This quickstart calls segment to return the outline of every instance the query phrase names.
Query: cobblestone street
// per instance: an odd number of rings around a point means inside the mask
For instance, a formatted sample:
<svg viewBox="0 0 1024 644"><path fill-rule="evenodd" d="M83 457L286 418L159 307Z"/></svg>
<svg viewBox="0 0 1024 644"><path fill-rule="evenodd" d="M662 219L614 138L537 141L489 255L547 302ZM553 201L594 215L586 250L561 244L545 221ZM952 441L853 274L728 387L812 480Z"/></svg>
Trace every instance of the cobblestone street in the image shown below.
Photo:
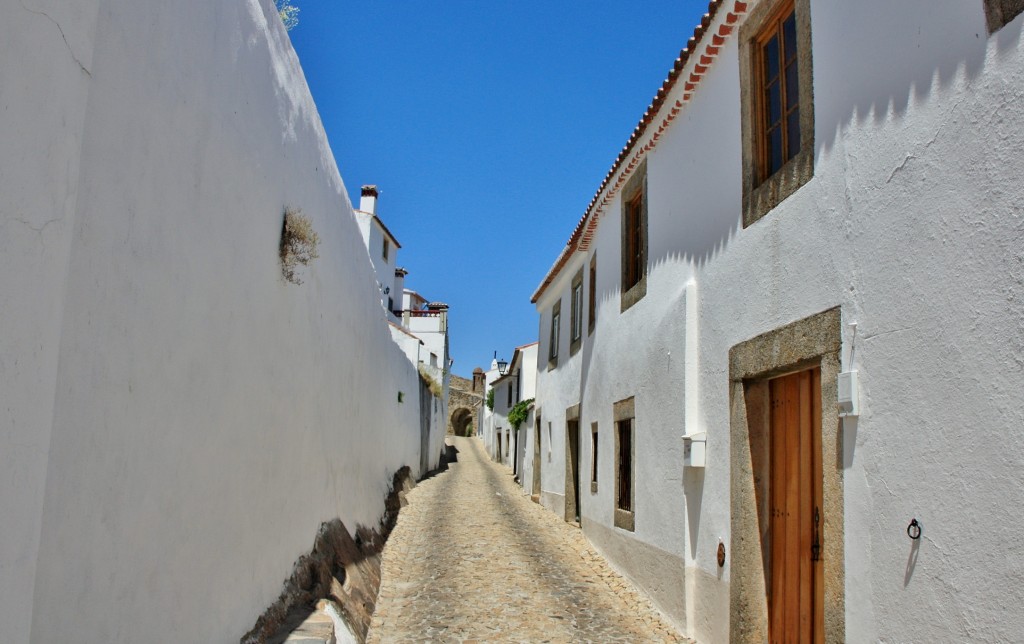
<svg viewBox="0 0 1024 644"><path fill-rule="evenodd" d="M685 641L629 583L609 567L576 528L530 500L513 481L508 468L490 462L477 438L447 437L458 451L456 464L413 489L384 550L381 591L367 641L373 642L416 641L474 642L507 641L565 642L570 641L615 642Z"/></svg>

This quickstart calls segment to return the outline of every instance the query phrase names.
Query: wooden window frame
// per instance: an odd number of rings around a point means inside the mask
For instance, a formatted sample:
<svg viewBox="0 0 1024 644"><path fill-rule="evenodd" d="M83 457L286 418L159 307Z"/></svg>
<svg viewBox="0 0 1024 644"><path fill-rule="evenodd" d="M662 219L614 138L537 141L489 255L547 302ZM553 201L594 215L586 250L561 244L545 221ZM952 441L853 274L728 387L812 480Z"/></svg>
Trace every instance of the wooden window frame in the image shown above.
<svg viewBox="0 0 1024 644"><path fill-rule="evenodd" d="M739 41L743 185L743 228L754 224L810 180L813 176L815 138L814 122L812 48L810 25L810 0L779 0L758 3L741 26ZM797 105L799 110L800 151L785 160L776 172L766 175L768 147L766 137L763 56L760 46L777 33L783 20L792 10L794 14L796 30ZM780 91L784 94L784 79L780 77Z"/></svg>
<svg viewBox="0 0 1024 644"><path fill-rule="evenodd" d="M766 77L764 48L771 39L777 39L779 54L777 79L781 114L776 126L781 132L780 142L783 148L781 154L783 166L796 154L790 150L793 134L789 127L789 116L793 109L800 109L799 94L798 90L796 106L790 105L787 84L794 73L799 83L799 62L798 57L787 63L785 50L790 43L785 38L784 23L792 14L795 22L795 7L792 0L779 5L755 38L752 54L754 58L753 66L754 80L757 91L755 98L755 137L757 182L761 184L781 169L782 165L775 171L770 171L770 131L774 129L773 124L768 122L768 101L766 96L769 82ZM799 121L796 134L799 136Z"/></svg>
<svg viewBox="0 0 1024 644"><path fill-rule="evenodd" d="M390 243L386 236L384 237L382 247L382 257L386 262L389 257L389 247Z"/></svg>
<svg viewBox="0 0 1024 644"><path fill-rule="evenodd" d="M635 491L636 461L635 463L636 443L635 399L631 397L614 403L613 407L615 450L614 449L615 466L614 526L629 531L635 531L636 496Z"/></svg>
<svg viewBox="0 0 1024 644"><path fill-rule="evenodd" d="M561 298L552 306L551 315L549 339L549 354L548 369L550 370L556 367L558 363L558 348L560 332L560 312Z"/></svg>
<svg viewBox="0 0 1024 644"><path fill-rule="evenodd" d="M598 490L598 449L599 443L598 422L591 422L591 493L596 494Z"/></svg>
<svg viewBox="0 0 1024 644"><path fill-rule="evenodd" d="M646 293L646 285L648 250L648 198L646 161L644 160L627 182L621 196L621 312L625 311L642 299Z"/></svg>
<svg viewBox="0 0 1024 644"><path fill-rule="evenodd" d="M571 319L570 336L570 356L574 355L580 348L582 344L583 328L582 322L583 310L583 268L582 265L572 279L570 291Z"/></svg>

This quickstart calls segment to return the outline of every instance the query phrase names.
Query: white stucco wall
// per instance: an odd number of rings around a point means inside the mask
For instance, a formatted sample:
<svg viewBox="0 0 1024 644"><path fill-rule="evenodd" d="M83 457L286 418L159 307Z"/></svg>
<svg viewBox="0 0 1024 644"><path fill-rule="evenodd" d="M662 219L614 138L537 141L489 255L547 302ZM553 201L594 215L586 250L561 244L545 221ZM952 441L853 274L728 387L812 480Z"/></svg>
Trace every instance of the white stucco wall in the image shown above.
<svg viewBox="0 0 1024 644"><path fill-rule="evenodd" d="M381 303L385 310L390 312L389 303L389 297L393 298L395 309L401 304L403 293L393 291L396 284L395 271L397 260L398 247L390 236L386 234L372 213L356 210L355 215L366 250L373 267L381 298ZM383 255L383 243L386 238L389 242L388 255L386 259Z"/></svg>
<svg viewBox="0 0 1024 644"><path fill-rule="evenodd" d="M1024 598L1017 574L1022 562L1012 518L1024 511L1024 493L1017 482L1022 463L1024 402L1019 393L1024 353L1024 261L1021 256L1024 153L1022 18L987 37L981 3L894 3L872 0L854 3L811 3L816 136L815 178L764 218L746 229L741 227L739 65L736 38L730 38L684 110L647 157L649 208L647 295L624 314L619 312L620 203L617 197L602 218L592 250L573 258L537 304L541 320L538 401L545 427L552 422L553 458L542 463L546 504L554 507L564 486L564 410L582 401L581 436L596 419L600 430L598 493L583 492L584 529L615 565L647 587L665 611L701 642L728 641L730 561L719 573L714 556L719 539L730 544L728 351L741 341L835 306L842 307L845 367L859 369L862 387L860 419L845 422L842 464L845 508L846 641L1007 641L1024 632L1024 620L1011 608ZM636 532L613 529L613 402L636 395ZM568 279L595 251L598 265L598 328L575 357L567 358ZM686 282L696 280L698 341L697 428L685 428ZM707 468L683 472L680 434L707 430ZM551 303L562 296L562 343L558 370L546 369ZM683 561L686 572L651 574L651 547ZM926 524L919 551L914 551L904 529L912 517ZM588 470L590 442L581 440L584 481ZM858 322L856 342L846 323Z"/></svg>
<svg viewBox="0 0 1024 644"><path fill-rule="evenodd" d="M31 626L35 580L58 369L58 344L78 196L83 124L89 92L98 0L71 3L29 0L4 3L0 24L0 165L0 430L0 549L0 642L28 642Z"/></svg>
<svg viewBox="0 0 1024 644"><path fill-rule="evenodd" d="M377 524L393 471L419 462L417 404L398 404L396 391L416 392L418 375L391 340L379 306L374 276L302 71L270 2L155 4L115 0L64 4L28 0L7 8L0 23L2 131L0 201L0 386L4 392L0 428L0 516L0 641L236 641L280 592L294 560L311 547L320 522L339 516L349 528ZM283 281L277 255L284 207L301 207L321 237L320 253L297 286Z"/></svg>

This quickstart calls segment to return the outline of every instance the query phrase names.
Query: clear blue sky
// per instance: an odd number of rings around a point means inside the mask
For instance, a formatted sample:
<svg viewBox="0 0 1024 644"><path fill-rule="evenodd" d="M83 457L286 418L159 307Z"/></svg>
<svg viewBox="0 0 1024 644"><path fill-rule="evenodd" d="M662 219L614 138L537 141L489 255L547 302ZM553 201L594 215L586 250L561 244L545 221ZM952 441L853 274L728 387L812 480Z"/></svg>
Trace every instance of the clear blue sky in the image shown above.
<svg viewBox="0 0 1024 644"><path fill-rule="evenodd" d="M529 298L564 246L572 230L708 5L690 0L629 1L503 0L298 0L300 22L291 34L351 199L358 205L360 185L370 183L380 186L379 214L402 245L397 262L409 270L406 286L450 305L450 341L455 373L468 377L475 366L487 367L494 350L508 360L514 347L537 340L538 316Z"/></svg>

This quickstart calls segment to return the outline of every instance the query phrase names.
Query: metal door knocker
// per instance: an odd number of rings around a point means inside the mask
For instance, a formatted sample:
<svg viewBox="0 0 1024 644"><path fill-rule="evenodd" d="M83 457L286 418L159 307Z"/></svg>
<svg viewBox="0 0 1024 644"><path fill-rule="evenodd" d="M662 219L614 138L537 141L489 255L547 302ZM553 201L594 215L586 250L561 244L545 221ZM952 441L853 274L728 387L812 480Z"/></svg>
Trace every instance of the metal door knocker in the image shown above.
<svg viewBox="0 0 1024 644"><path fill-rule="evenodd" d="M717 561L719 567L724 567L726 555L726 551L724 543L720 542L718 546L717 553Z"/></svg>
<svg viewBox="0 0 1024 644"><path fill-rule="evenodd" d="M912 540L916 540L920 539L921 535L921 526L915 517L913 518L909 524L907 528L907 534Z"/></svg>

